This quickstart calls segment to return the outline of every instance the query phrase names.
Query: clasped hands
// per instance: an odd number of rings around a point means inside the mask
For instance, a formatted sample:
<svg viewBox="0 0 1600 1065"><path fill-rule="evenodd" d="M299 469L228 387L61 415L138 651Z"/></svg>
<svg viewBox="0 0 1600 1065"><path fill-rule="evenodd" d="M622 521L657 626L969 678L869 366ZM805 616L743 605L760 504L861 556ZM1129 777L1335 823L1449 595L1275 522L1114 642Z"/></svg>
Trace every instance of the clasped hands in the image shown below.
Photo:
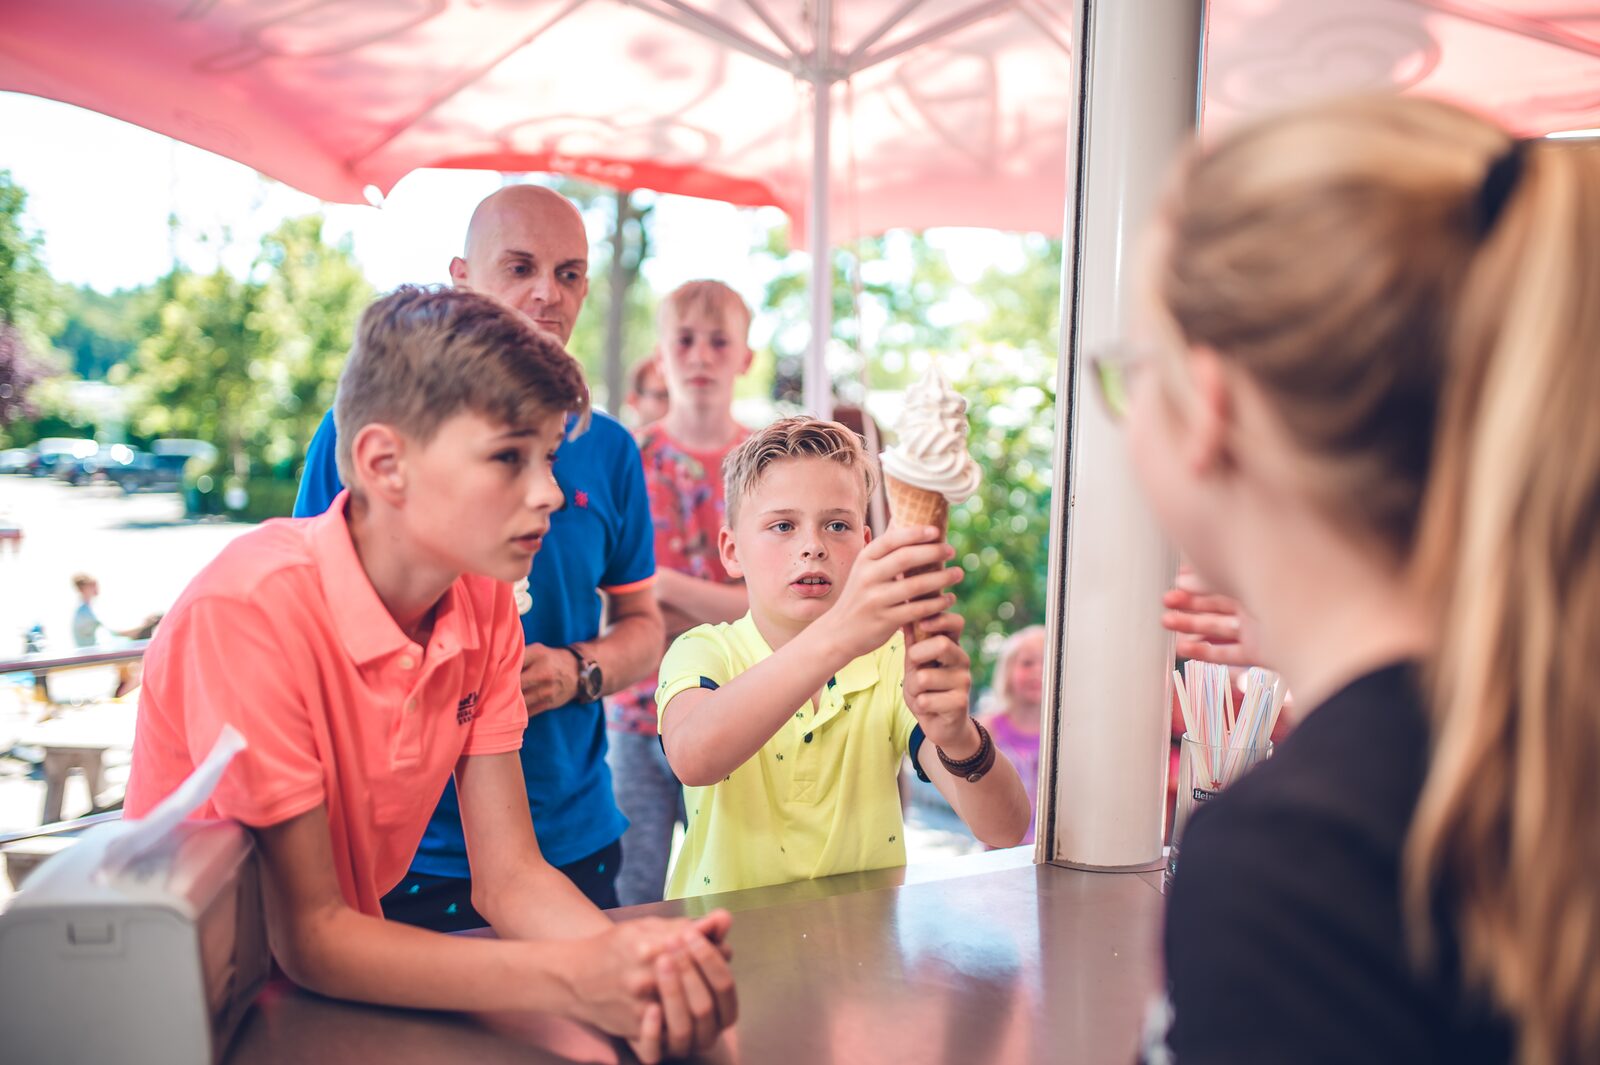
<svg viewBox="0 0 1600 1065"><path fill-rule="evenodd" d="M726 940L732 917L720 910L696 919L641 918L617 923L614 928L592 939L575 941L584 963L573 966L569 984L579 1017L607 1032L624 1038L644 1065L709 1051L738 1017L737 993L729 964L732 954Z"/></svg>

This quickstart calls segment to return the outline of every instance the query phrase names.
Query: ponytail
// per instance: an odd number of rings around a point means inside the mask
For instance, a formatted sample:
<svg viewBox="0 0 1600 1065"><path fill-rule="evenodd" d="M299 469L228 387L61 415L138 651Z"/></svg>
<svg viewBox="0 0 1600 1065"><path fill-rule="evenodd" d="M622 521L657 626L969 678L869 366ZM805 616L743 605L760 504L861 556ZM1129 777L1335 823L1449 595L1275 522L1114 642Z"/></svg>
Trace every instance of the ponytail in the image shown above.
<svg viewBox="0 0 1600 1065"><path fill-rule="evenodd" d="M1462 978L1516 1021L1522 1065L1600 1061L1600 146L1544 140L1484 159L1485 184L1477 197L1484 233L1464 280L1450 332L1450 360L1416 555L1417 573L1440 608L1440 639L1430 672L1435 749L1404 857L1408 926L1421 959L1436 964L1439 921L1454 926Z"/></svg>

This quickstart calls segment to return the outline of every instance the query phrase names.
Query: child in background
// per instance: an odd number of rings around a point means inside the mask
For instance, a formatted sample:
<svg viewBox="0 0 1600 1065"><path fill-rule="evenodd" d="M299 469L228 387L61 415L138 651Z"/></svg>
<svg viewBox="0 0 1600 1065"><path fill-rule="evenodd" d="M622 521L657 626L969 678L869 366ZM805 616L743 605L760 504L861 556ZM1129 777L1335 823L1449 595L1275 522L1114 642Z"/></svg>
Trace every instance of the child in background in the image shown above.
<svg viewBox="0 0 1600 1065"><path fill-rule="evenodd" d="M135 640L149 639L161 619L161 613L149 615L139 626L125 630L113 630L106 627L96 614L93 603L101 591L97 579L88 574L79 572L70 579L81 600L73 615L72 632L74 645L79 648L95 646L100 641L102 629L118 639ZM138 663L121 663L116 666L117 682L112 698L120 698L139 685L140 669Z"/></svg>
<svg viewBox="0 0 1600 1065"><path fill-rule="evenodd" d="M701 280L682 285L663 300L658 315L659 342L655 365L663 376L669 398L662 418L637 432L655 532L656 589L670 641L697 624L732 621L748 608L743 585L728 575L718 554L717 537L725 519L721 466L726 455L750 434L731 417L734 381L749 368L752 357L747 341L750 313L740 296L721 282ZM675 823L684 822L682 787L668 763L658 738L655 693L657 678L654 674L609 700L607 721L612 731L608 753L618 805L630 823L622 841L625 859L618 878L618 898L623 906L662 900Z"/></svg>
<svg viewBox="0 0 1600 1065"><path fill-rule="evenodd" d="M661 370L659 352L654 352L636 362L629 373L629 391L624 403L631 415L630 421L633 428L638 429L660 420L667 413L670 398Z"/></svg>
<svg viewBox="0 0 1600 1065"><path fill-rule="evenodd" d="M1045 635L1044 626L1032 625L1013 633L1003 644L996 663L991 701L979 719L989 730L997 749L1009 759L1016 768L1026 791L1030 807L1036 814ZM1030 820L1028 831L1022 843L1034 842L1034 822Z"/></svg>
<svg viewBox="0 0 1600 1065"><path fill-rule="evenodd" d="M1027 796L1015 770L969 715L970 667L958 641L963 621L947 611L962 570L942 567L954 554L934 527L894 528L874 539L866 527L866 509L876 472L857 435L835 423L801 417L784 419L750 436L724 463L728 517L717 542L724 568L747 583L750 611L732 624L702 625L676 640L663 660L657 696L666 755L686 787L688 831L669 880L668 897L679 898L905 864L904 831L896 782L900 760L908 753L921 778L934 783L980 840L993 846L1014 846L1027 831ZM902 633L917 621L927 636L908 647Z"/></svg>
<svg viewBox="0 0 1600 1065"><path fill-rule="evenodd" d="M556 340L498 302L467 290L401 289L367 308L341 379L335 408L341 493L315 518L269 522L230 544L186 589L150 647L125 810L142 817L184 780L229 724L247 740L199 816L235 819L253 828L261 851L273 955L293 981L324 995L413 1008L548 1011L582 1020L629 1039L646 1062L707 1047L734 1018L733 981L718 946L729 920L612 922L541 854L533 829L518 755L528 715L519 685L524 643L509 583L526 574L563 496L551 469L569 414L585 423L589 399L580 371ZM494 928L497 939L448 936L384 919L380 898L402 879L447 780L454 776L472 871L473 903Z"/></svg>
<svg viewBox="0 0 1600 1065"><path fill-rule="evenodd" d="M79 572L70 579L81 601L74 613L72 625L73 641L76 647L90 647L98 643L102 629L121 639L144 639L149 637L160 619L159 613L149 616L138 626L125 630L113 630L106 627L96 614L92 603L100 594L100 587L96 578L88 574Z"/></svg>
<svg viewBox="0 0 1600 1065"><path fill-rule="evenodd" d="M882 433L876 420L865 407L853 404L839 404L834 407L831 419L850 429L862 438L864 447L869 455L879 455L884 447ZM869 499L868 512L868 525L873 535L880 535L888 526L888 503L886 490L880 477Z"/></svg>

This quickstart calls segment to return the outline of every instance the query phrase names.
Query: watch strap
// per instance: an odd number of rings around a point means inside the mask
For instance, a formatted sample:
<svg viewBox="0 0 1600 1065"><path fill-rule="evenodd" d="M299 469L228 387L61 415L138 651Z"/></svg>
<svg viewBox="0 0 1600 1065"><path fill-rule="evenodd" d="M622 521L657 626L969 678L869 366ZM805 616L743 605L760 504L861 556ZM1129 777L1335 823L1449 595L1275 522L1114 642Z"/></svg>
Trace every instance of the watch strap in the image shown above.
<svg viewBox="0 0 1600 1065"><path fill-rule="evenodd" d="M599 698L603 681L600 680L598 663L583 652L578 646L570 644L562 648L573 655L577 663L578 671L576 697L585 701L592 701Z"/></svg>

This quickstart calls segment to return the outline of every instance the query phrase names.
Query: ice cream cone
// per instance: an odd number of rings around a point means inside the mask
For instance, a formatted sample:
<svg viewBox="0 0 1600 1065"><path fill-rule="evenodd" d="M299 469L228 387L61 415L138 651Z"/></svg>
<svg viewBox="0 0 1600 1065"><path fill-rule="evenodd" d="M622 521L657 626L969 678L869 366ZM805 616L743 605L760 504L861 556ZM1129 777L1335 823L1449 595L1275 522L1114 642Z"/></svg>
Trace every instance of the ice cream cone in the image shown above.
<svg viewBox="0 0 1600 1065"><path fill-rule="evenodd" d="M885 483L889 504L891 526L906 526L933 525L942 532L948 528L949 503L943 493L920 488L888 476Z"/></svg>
<svg viewBox="0 0 1600 1065"><path fill-rule="evenodd" d="M967 450L968 427L965 400L952 390L932 362L921 380L906 390L905 404L898 422L898 442L880 457L889 502L891 526L935 526L946 538L950 505L963 503L977 491L982 475ZM912 627L912 641L921 640L926 634L921 623ZM909 571L910 576L942 568L942 564Z"/></svg>
<svg viewBox="0 0 1600 1065"><path fill-rule="evenodd" d="M939 529L942 537L948 530L949 502L942 493L917 487L898 480L890 475L884 478L889 504L891 527L933 526ZM943 568L942 563L908 570L905 575L909 577ZM913 624L913 642L922 639L925 635L920 624Z"/></svg>

